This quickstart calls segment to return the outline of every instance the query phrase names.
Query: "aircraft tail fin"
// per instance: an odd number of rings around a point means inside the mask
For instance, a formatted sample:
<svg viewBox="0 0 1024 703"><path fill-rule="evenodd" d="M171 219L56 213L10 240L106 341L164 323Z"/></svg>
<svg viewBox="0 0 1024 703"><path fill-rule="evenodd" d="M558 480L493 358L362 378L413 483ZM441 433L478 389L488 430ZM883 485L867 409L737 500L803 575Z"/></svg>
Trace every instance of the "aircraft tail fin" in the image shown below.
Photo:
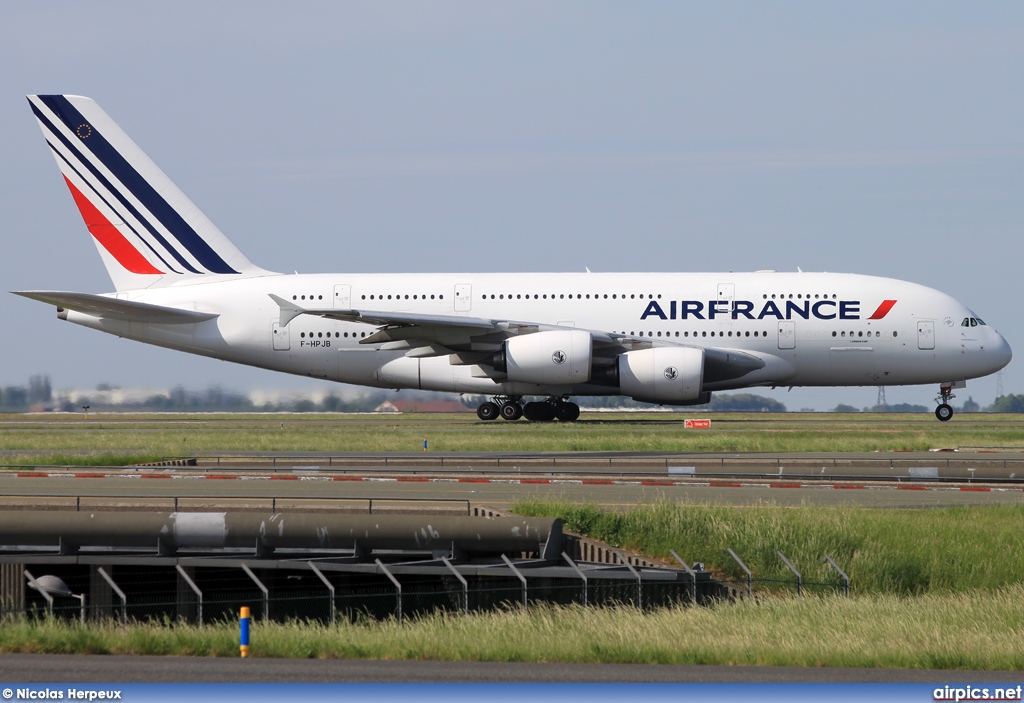
<svg viewBox="0 0 1024 703"><path fill-rule="evenodd" d="M201 282L221 277L250 277L271 273L257 267L200 211L91 98L67 95L31 95L27 98L117 291Z"/></svg>

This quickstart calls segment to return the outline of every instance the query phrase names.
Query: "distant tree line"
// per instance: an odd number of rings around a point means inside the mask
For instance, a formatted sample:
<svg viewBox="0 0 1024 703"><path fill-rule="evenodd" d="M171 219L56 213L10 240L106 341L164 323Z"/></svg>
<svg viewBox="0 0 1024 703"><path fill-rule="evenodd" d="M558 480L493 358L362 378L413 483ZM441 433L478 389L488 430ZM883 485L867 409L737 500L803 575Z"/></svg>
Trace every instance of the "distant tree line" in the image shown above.
<svg viewBox="0 0 1024 703"><path fill-rule="evenodd" d="M1024 395L1015 395L1011 394L998 397L991 405L983 407L969 396L962 406L954 407L955 411L965 413L987 412L992 413L1024 413ZM871 413L925 413L933 411L934 407L916 404L899 403L895 404L877 405L863 408L863 410L847 404L839 404L831 412L846 413L864 412Z"/></svg>
<svg viewBox="0 0 1024 703"><path fill-rule="evenodd" d="M1009 413L1024 413L1024 394L1017 395L1011 394L998 397L990 408L992 412Z"/></svg>
<svg viewBox="0 0 1024 703"><path fill-rule="evenodd" d="M116 406L104 407L100 405L92 407L99 410L189 412L372 412L386 399L386 392L376 391L346 400L336 394L329 394L319 401L301 397L290 400L257 404L244 394L226 390L218 386L212 386L204 390L188 390L181 386L176 386L166 394L154 394L137 403L124 403Z"/></svg>
<svg viewBox="0 0 1024 703"><path fill-rule="evenodd" d="M203 390L190 390L178 385L166 393L155 393L141 400L114 404L105 399L117 388L106 382L96 386L97 396L81 395L73 402L60 394L54 394L49 375L37 374L30 377L27 385L0 387L0 412L23 412L34 410L80 411L84 404L94 411L261 412L372 412L387 399L439 399L442 394L413 391L391 392L375 390L348 399L332 392L317 402L310 397L256 404L245 394L227 390L215 385ZM785 404L771 398L751 393L721 394L714 394L709 404L693 407L712 412L787 412ZM982 407L970 397L956 411L964 412L1024 413L1024 394L999 396L990 406ZM574 397L583 408L634 409L648 409L660 406L639 402L623 396ZM838 404L832 412L863 412L922 413L930 412L934 409L924 405L900 403L859 408L846 404ZM462 395L457 399L468 407L474 408L486 399L483 395Z"/></svg>
<svg viewBox="0 0 1024 703"><path fill-rule="evenodd" d="M73 403L65 394L54 394L49 376L42 374L31 376L27 386L7 386L0 389L0 412L55 411L76 412L87 406L93 411L188 412L371 412L388 397L385 391L374 391L347 400L336 394L329 394L319 401L306 398L256 404L245 394L224 389L219 386L212 386L204 390L190 390L178 385L166 393L154 393L140 400L114 403L109 400L110 393L119 389L108 383L99 383L96 388L96 395L79 393Z"/></svg>
<svg viewBox="0 0 1024 703"><path fill-rule="evenodd" d="M7 386L0 389L0 411L11 412L24 412L33 407L45 407L53 402L52 388L49 376L42 374L30 376L28 386Z"/></svg>

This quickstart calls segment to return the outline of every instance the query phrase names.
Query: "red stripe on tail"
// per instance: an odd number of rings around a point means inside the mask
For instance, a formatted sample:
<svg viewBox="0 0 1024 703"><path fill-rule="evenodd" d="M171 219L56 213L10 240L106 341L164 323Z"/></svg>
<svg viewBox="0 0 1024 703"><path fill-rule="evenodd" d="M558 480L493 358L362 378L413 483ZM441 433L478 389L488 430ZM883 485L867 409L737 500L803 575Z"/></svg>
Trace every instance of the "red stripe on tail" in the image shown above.
<svg viewBox="0 0 1024 703"><path fill-rule="evenodd" d="M93 237L128 271L138 274L162 274L163 272L154 267L65 176L65 180L79 209L84 221Z"/></svg>

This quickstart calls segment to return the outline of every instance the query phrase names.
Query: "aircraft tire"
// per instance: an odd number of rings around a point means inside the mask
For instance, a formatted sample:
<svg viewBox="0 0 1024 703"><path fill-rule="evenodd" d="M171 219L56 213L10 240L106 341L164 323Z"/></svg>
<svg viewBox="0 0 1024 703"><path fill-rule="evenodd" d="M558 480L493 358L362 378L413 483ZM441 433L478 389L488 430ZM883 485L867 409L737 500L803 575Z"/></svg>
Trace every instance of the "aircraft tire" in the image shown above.
<svg viewBox="0 0 1024 703"><path fill-rule="evenodd" d="M500 411L501 416L504 420L511 421L515 421L519 419L523 416L523 408L519 403L513 402L502 404Z"/></svg>
<svg viewBox="0 0 1024 703"><path fill-rule="evenodd" d="M496 419L499 414L499 409L496 403L488 401L481 404L477 409L477 415L480 420L485 421L491 421Z"/></svg>
<svg viewBox="0 0 1024 703"><path fill-rule="evenodd" d="M578 405L571 402L562 402L557 404L556 409L556 415L558 420L562 422L573 422L577 420L580 413L580 409Z"/></svg>
<svg viewBox="0 0 1024 703"><path fill-rule="evenodd" d="M523 410L525 418L532 422L552 422L556 417L556 408L553 403L544 401L527 403Z"/></svg>
<svg viewBox="0 0 1024 703"><path fill-rule="evenodd" d="M943 403L938 406L935 412L937 419L943 422L950 420L953 416L954 412L952 407L948 404Z"/></svg>

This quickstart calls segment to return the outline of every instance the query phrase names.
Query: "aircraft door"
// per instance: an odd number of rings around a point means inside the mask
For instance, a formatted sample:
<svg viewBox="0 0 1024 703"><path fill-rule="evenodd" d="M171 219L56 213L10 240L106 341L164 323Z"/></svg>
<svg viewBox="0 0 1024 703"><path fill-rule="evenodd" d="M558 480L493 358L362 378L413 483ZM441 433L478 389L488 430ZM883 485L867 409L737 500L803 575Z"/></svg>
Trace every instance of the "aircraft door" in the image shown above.
<svg viewBox="0 0 1024 703"><path fill-rule="evenodd" d="M455 287L455 306L454 308L456 312L469 312L471 309L472 293L472 288L471 284L457 284Z"/></svg>
<svg viewBox="0 0 1024 703"><path fill-rule="evenodd" d="M334 287L334 301L333 305L334 309L343 310L347 310L351 309L351 284L336 284Z"/></svg>
<svg viewBox="0 0 1024 703"><path fill-rule="evenodd" d="M716 297L718 310L727 312L728 316L723 319L731 321L734 307L735 293L735 284L729 283L720 283L717 287L717 295Z"/></svg>
<svg viewBox="0 0 1024 703"><path fill-rule="evenodd" d="M779 332L778 341L778 349L795 349L795 321L778 321L778 327Z"/></svg>
<svg viewBox="0 0 1024 703"><path fill-rule="evenodd" d="M290 349L290 334L288 326L281 326L279 322L275 321L272 326L273 349L279 351L286 351Z"/></svg>
<svg viewBox="0 0 1024 703"><path fill-rule="evenodd" d="M934 321L930 320L918 320L918 345L920 350L934 350L935 346L935 342Z"/></svg>

